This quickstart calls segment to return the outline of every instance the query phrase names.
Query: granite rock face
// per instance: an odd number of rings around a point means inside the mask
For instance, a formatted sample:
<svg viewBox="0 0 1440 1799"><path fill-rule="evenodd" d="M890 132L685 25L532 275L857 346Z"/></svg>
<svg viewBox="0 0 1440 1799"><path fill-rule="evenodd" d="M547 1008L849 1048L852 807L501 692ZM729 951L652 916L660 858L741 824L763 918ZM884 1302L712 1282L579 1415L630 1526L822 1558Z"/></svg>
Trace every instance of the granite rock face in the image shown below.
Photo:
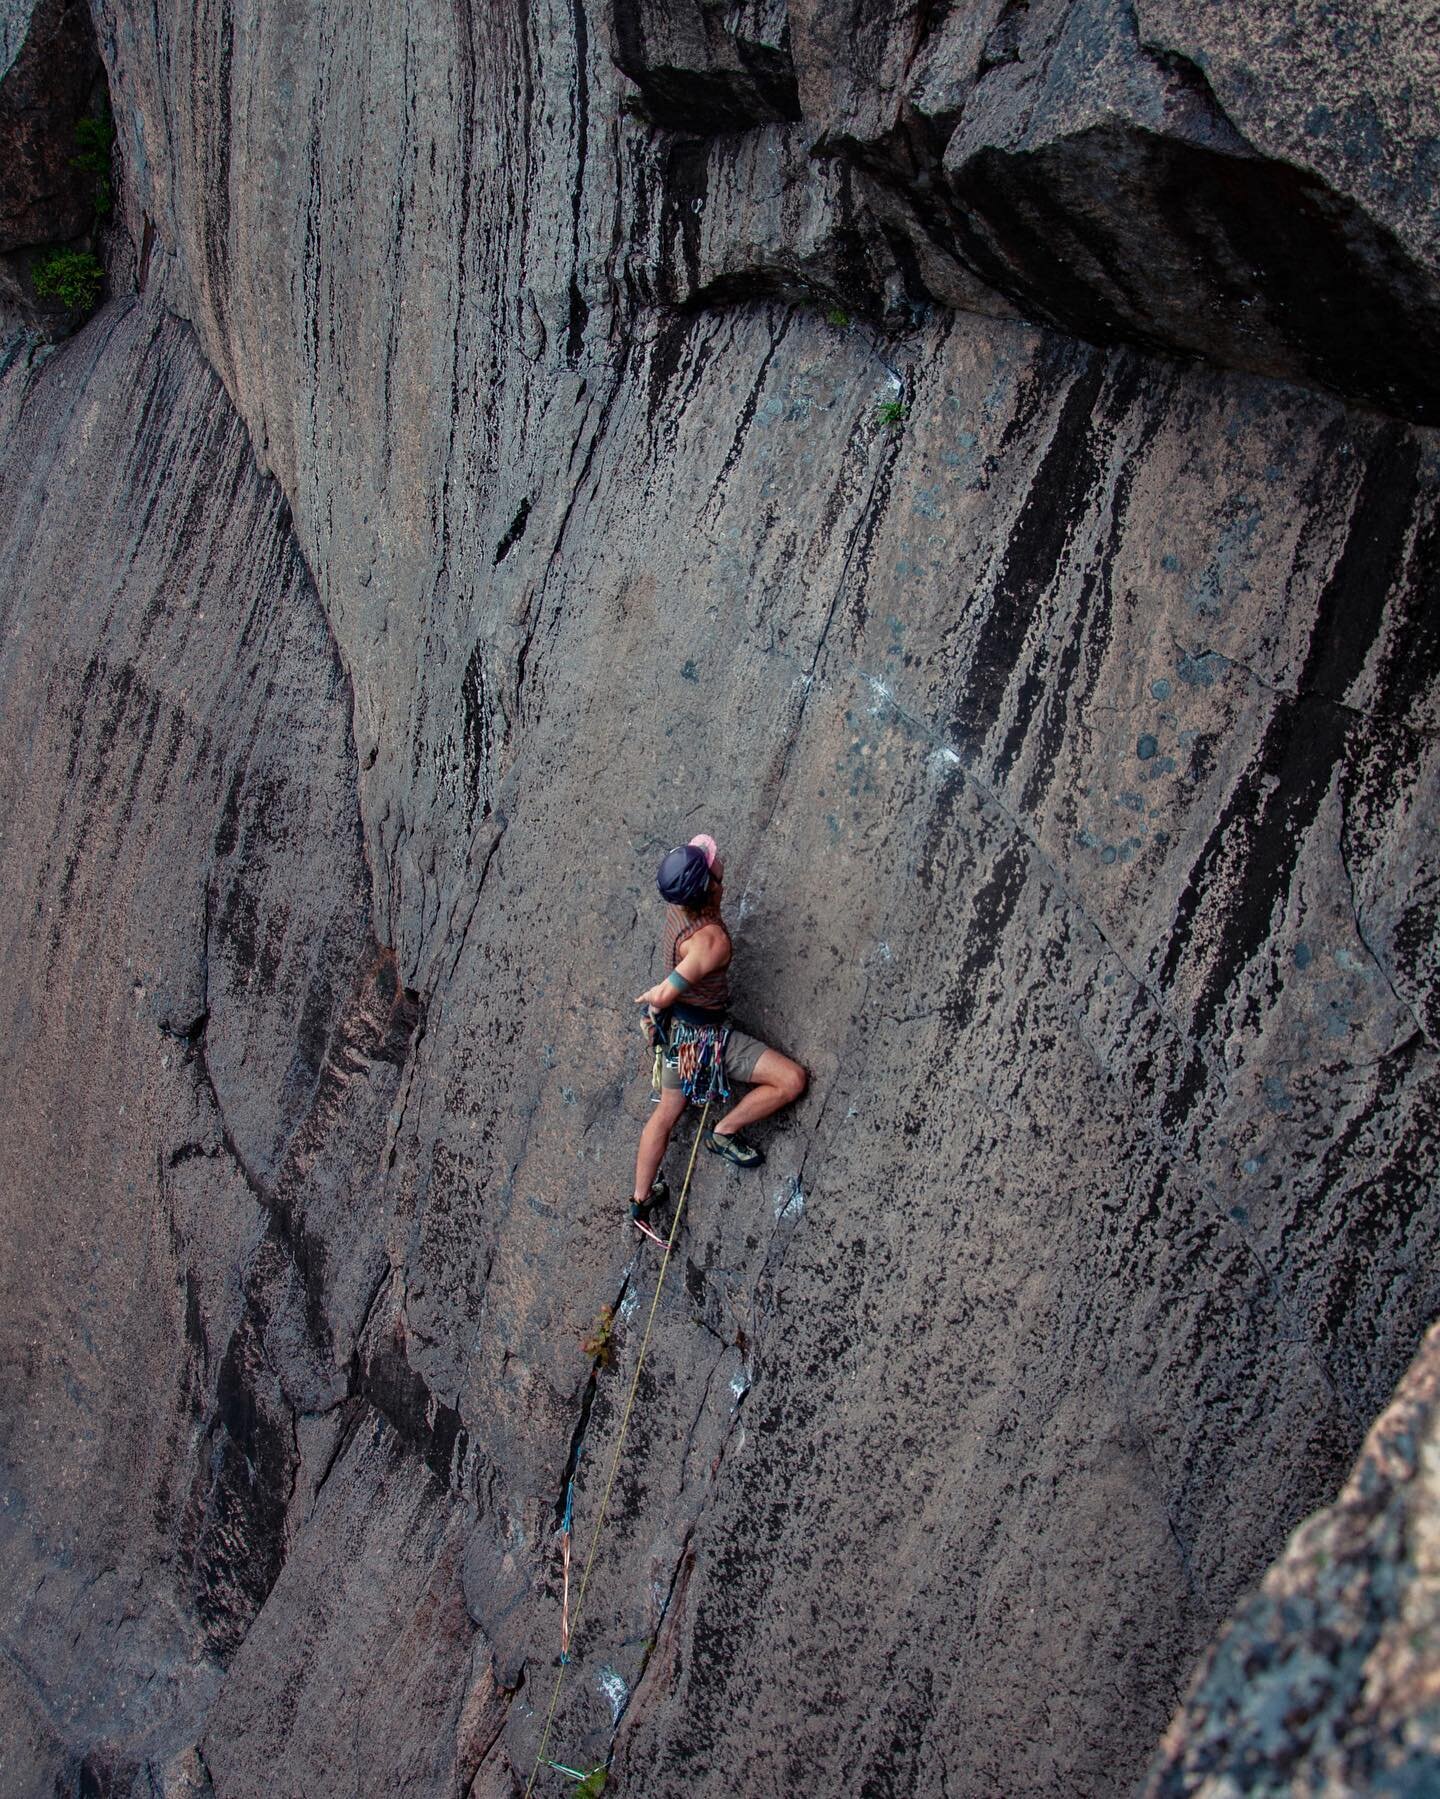
<svg viewBox="0 0 1440 1799"><path fill-rule="evenodd" d="M1440 1747L1440 1334L1432 1330L1421 1356L1371 1434L1357 1466L1335 1505L1307 1523L1207 1656L1145 1787L1146 1795L1319 1794L1346 1792L1423 1793L1434 1788Z"/></svg>
<svg viewBox="0 0 1440 1799"><path fill-rule="evenodd" d="M577 1563L591 1532L659 1266L622 1220L648 1085L628 1002L656 973L653 865L672 842L707 827L728 853L741 1022L804 1060L813 1085L750 1177L702 1160L547 1751L637 1794L1112 1794L1140 1779L1198 1654L1304 1516L1330 1498L1437 1311L1437 758L1440 457L1434 419L1435 241L1390 163L1423 140L1434 91L1311 33L1306 88L1337 117L1372 83L1379 126L1317 149L1271 36L1219 8L714 6L645 0L488 8L221 0L150 15L98 5L141 288L44 362L12 349L0 374L4 897L7 926L3 1465L5 1780L33 1792L513 1795L529 1783L558 1667L563 1509L574 1477ZM579 1347L602 1305L617 1313L614 1366L595 1369Z"/></svg>
<svg viewBox="0 0 1440 1799"><path fill-rule="evenodd" d="M182 1717L196 1739L222 1662L245 1634L285 1559L288 1504L308 1498L297 1470L325 1429L302 1414L333 1415L351 1340L336 1335L324 1291L346 1293L357 1316L386 1264L348 1200L380 1154L386 1093L399 1080L392 1019L406 1012L392 962L373 943L355 800L346 685L277 490L256 475L243 429L182 321L134 306L113 311L50 360L28 399L11 369L4 500L6 551L23 574L7 593L3 709L12 750L4 774L7 960L6 1307L4 1339L8 1673L49 1728L65 1790L128 1791L124 1771L162 1760Z"/></svg>

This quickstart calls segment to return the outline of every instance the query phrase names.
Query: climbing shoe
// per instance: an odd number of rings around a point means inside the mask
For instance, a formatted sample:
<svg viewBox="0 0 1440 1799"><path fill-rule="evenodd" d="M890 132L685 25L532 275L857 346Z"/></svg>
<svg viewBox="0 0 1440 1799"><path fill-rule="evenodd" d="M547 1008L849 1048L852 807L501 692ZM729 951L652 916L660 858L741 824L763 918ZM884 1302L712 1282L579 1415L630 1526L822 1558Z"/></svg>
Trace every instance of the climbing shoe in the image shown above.
<svg viewBox="0 0 1440 1799"><path fill-rule="evenodd" d="M657 1178L653 1184L647 1199L643 1201L636 1201L632 1198L629 1209L630 1218L637 1223L645 1221L657 1205L664 1205L669 1199L668 1184L661 1178Z"/></svg>
<svg viewBox="0 0 1440 1799"><path fill-rule="evenodd" d="M664 1205L669 1199L669 1188L663 1179L656 1178L647 1199L639 1202L632 1200L630 1204L630 1221L640 1233L663 1248L668 1246L666 1238L657 1232L649 1221L650 1215L655 1207Z"/></svg>
<svg viewBox="0 0 1440 1799"><path fill-rule="evenodd" d="M706 1148L738 1167L747 1168L758 1167L764 1160L764 1155L738 1133L720 1134L712 1130L705 1133L704 1142Z"/></svg>

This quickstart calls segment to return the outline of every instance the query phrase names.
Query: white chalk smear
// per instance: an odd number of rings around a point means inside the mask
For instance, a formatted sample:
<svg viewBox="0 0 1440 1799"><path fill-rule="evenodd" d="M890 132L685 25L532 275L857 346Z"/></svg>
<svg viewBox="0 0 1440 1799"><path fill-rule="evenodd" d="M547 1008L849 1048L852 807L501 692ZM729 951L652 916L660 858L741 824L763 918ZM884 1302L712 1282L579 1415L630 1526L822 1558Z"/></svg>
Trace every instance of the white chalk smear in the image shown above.
<svg viewBox="0 0 1440 1799"><path fill-rule="evenodd" d="M793 1220L797 1220L803 1212L805 1200L803 1191L798 1180L792 1180L788 1186L780 1189L774 1197L774 1215L777 1221L788 1216Z"/></svg>
<svg viewBox="0 0 1440 1799"><path fill-rule="evenodd" d="M611 1709L613 1723L618 1721L629 1699L629 1689L623 1678L614 1670L608 1666L601 1669L597 1677L599 1686Z"/></svg>

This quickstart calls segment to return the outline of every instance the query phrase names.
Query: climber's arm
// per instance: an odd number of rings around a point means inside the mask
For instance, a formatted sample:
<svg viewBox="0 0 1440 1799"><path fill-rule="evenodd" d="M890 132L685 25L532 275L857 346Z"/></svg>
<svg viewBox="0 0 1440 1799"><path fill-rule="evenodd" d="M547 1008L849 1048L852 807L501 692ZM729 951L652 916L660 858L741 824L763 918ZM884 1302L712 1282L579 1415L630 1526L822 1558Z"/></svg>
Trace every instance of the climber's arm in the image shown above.
<svg viewBox="0 0 1440 1799"><path fill-rule="evenodd" d="M666 1008L685 995L689 988L709 974L727 965L732 953L729 937L722 927L710 925L696 932L687 945L685 952L672 975L637 997L636 1003L650 1006L658 1010Z"/></svg>

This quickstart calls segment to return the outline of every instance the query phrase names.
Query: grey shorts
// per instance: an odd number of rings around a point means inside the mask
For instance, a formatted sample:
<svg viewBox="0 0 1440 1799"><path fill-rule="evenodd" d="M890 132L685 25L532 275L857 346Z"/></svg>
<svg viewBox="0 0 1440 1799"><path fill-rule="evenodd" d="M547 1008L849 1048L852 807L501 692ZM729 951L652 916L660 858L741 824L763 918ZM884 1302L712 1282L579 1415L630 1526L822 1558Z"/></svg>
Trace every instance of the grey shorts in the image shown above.
<svg viewBox="0 0 1440 1799"><path fill-rule="evenodd" d="M732 1026L726 1039L725 1060L726 1073L730 1080L748 1084L753 1081L756 1065L769 1046ZM662 1057L662 1090L675 1090L680 1088L681 1082L677 1060L667 1055Z"/></svg>

